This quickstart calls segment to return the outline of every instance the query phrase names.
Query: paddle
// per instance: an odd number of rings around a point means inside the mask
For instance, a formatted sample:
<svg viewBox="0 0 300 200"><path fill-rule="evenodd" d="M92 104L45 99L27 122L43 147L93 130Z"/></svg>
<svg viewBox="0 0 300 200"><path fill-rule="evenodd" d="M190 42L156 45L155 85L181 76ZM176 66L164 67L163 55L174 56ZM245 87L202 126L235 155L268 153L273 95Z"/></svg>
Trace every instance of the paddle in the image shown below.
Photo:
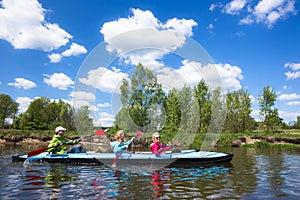
<svg viewBox="0 0 300 200"><path fill-rule="evenodd" d="M39 154L43 152L48 150L48 147L43 147L45 148L40 148L29 152L27 155L28 158ZM92 135L91 135L80 138L80 140L82 140L89 137L94 136L98 136L98 134L96 134L98 130ZM107 129L102 132L105 132L106 133L109 129ZM59 144L56 146L55 147L59 146Z"/></svg>
<svg viewBox="0 0 300 200"><path fill-rule="evenodd" d="M116 154L116 156L113 161L112 164L112 168L115 168L118 160L121 155L123 151L120 151L120 152ZM141 131L137 130L136 133L137 136L143 136L143 133ZM129 146L127 145L128 146L124 148L126 148Z"/></svg>

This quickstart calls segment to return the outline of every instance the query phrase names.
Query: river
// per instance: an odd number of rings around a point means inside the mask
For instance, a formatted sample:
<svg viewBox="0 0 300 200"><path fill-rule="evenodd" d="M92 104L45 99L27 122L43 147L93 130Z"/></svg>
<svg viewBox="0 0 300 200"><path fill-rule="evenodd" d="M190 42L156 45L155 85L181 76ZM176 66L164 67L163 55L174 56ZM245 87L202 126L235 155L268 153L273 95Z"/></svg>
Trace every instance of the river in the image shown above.
<svg viewBox="0 0 300 200"><path fill-rule="evenodd" d="M39 147L24 145L0 145L1 154L0 165L1 169L0 176L0 180L1 184L0 189L1 199L295 199L300 200L300 149L276 148L232 148L218 149L218 151L229 152L234 153L234 157L231 163L226 165L221 164L217 165L195 168L166 168L156 171L116 171L106 167L97 165L72 165L54 163L50 164L44 163L25 167L22 162L12 162L11 156L16 154L25 153Z"/></svg>

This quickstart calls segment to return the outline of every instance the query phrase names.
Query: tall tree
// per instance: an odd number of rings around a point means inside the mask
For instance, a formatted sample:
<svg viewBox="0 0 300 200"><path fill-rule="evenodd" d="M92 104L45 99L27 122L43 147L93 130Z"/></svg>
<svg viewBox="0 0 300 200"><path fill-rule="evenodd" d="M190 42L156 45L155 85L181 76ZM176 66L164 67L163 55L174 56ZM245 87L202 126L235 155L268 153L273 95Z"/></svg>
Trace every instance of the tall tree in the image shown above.
<svg viewBox="0 0 300 200"><path fill-rule="evenodd" d="M74 121L74 110L71 106L71 105L67 103L63 103L61 107L61 109L59 115L60 120L65 127L69 130L74 130L76 129Z"/></svg>
<svg viewBox="0 0 300 200"><path fill-rule="evenodd" d="M300 127L300 116L297 116L297 119L294 126L295 126L295 128L299 129Z"/></svg>
<svg viewBox="0 0 300 200"><path fill-rule="evenodd" d="M144 68L143 64L138 64L134 73L131 78L131 85L128 80L124 80L120 87L121 93L121 101L124 107L128 108L129 117L131 118L136 125L142 128L149 127L158 127L161 123L160 117L157 117L162 113L158 111L161 110L164 98L164 93L162 89L162 85L158 84L156 76L148 69ZM116 119L115 123L118 125L122 123Z"/></svg>
<svg viewBox="0 0 300 200"><path fill-rule="evenodd" d="M240 112L241 118L241 122L240 126L241 128L241 132L249 131L253 129L254 127L255 121L251 115L250 115L252 111L251 102L250 94L246 91L242 89L240 90L241 96L241 108Z"/></svg>
<svg viewBox="0 0 300 200"><path fill-rule="evenodd" d="M188 133L195 132L196 128L193 132L193 124L196 122L192 120L193 110L193 93L192 89L188 85L184 85L184 87L178 91L178 97L181 115L179 131L181 132Z"/></svg>
<svg viewBox="0 0 300 200"><path fill-rule="evenodd" d="M278 126L279 126L282 121L283 120L279 117L278 110L274 107L276 100L276 94L273 89L269 86L267 86L263 88L263 91L261 95L260 94L258 98L260 109L260 114L263 122L266 127L268 132L270 131L274 131L274 129Z"/></svg>
<svg viewBox="0 0 300 200"><path fill-rule="evenodd" d="M211 115L208 130L209 133L221 133L222 131L223 126L225 118L225 114L223 102L223 99L221 95L221 88L219 87L217 88L216 88L210 93L212 93L211 98Z"/></svg>
<svg viewBox="0 0 300 200"><path fill-rule="evenodd" d="M10 118L14 118L18 110L18 103L17 103L8 95L4 94L0 94L0 128L3 128L5 123L5 119Z"/></svg>
<svg viewBox="0 0 300 200"><path fill-rule="evenodd" d="M181 111L178 98L177 95L177 90L173 88L173 89L169 91L169 93L166 98L163 105L164 105L164 109L166 114L164 128L164 130L167 130L171 132L176 132L178 131L181 120Z"/></svg>
<svg viewBox="0 0 300 200"><path fill-rule="evenodd" d="M207 132L211 115L211 104L210 99L209 101L210 95L208 89L209 89L208 86L204 80L202 79L194 89L194 92L195 98L198 104L199 110L199 127L198 132L204 133Z"/></svg>
<svg viewBox="0 0 300 200"><path fill-rule="evenodd" d="M251 105L251 101L249 93L248 93L243 89L239 89L241 90L230 92L228 92L226 96L226 108L227 110L226 115L226 119L224 129L226 131L235 133L239 132L243 132L251 129L253 122L253 120L250 114L252 110Z"/></svg>
<svg viewBox="0 0 300 200"><path fill-rule="evenodd" d="M93 120L90 116L90 113L88 109L88 106L82 106L81 108L76 111L75 116L75 120L76 128L79 133L83 135L87 135L91 134L91 133L93 129Z"/></svg>

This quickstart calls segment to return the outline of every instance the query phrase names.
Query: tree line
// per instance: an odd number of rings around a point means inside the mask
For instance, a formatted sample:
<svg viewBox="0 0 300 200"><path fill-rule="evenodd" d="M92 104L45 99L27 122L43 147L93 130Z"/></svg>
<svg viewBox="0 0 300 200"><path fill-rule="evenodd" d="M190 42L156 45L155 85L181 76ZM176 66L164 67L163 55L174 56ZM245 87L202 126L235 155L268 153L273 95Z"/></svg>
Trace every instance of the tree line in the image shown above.
<svg viewBox="0 0 300 200"><path fill-rule="evenodd" d="M0 128L10 127L15 129L28 130L54 130L56 126L60 125L66 127L69 131L76 130L76 126L87 127L93 128L93 120L89 116L89 111L87 106L82 107L76 111L71 105L61 100L57 101L51 101L49 98L43 97L38 98L31 102L29 106L25 112L18 114L18 104L8 95L4 94L0 94ZM12 123L5 122L9 117L12 121Z"/></svg>
<svg viewBox="0 0 300 200"><path fill-rule="evenodd" d="M300 115L297 119L293 126L289 126L283 122L283 119L279 117L278 109L274 107L276 100L276 92L269 86L264 87L262 92L258 98L260 109L260 122L257 122L251 115L252 110L250 94L243 88L236 91L229 91L224 95L220 88L210 89L206 82L202 80L193 88L187 85L180 89L172 88L165 94L162 88L162 85L157 82L157 78L150 70L145 68L142 64L138 64L135 71L132 75L130 81L124 78L120 87L122 108L116 116L114 126L130 131L138 129L146 132L150 130L163 130L169 132L176 132L199 133L214 132L218 133L223 132L235 133L242 132L249 132L255 129L262 129L267 132L276 132L283 128L300 128Z"/></svg>
<svg viewBox="0 0 300 200"><path fill-rule="evenodd" d="M132 75L130 81L124 78L120 87L121 94L120 98L122 106L115 118L113 129L117 129L121 128L127 131L139 130L153 132L153 130L163 130L169 132L203 133L210 132L227 132L232 133L249 132L255 129L262 129L268 132L276 132L283 128L300 128L300 116L297 117L297 121L290 125L285 124L278 114L278 109L274 107L276 100L276 92L269 86L264 87L258 98L260 109L260 121L258 122L250 115L252 111L250 94L244 89L222 93L221 88L210 89L205 80L200 80L196 86L192 87L185 85L180 89L172 88L165 94L162 85L158 83L157 78L149 69L145 68L142 64L138 64L135 71ZM38 98L31 102L27 110L23 113L18 113L18 104L8 95L4 94L0 94L0 128L8 127L25 130L52 130L59 125L65 126L69 130L74 130L78 129L88 131L93 130L93 120L86 105L76 110L69 104L61 100L52 102L49 98L43 97ZM7 123L6 119L11 119L13 123Z"/></svg>

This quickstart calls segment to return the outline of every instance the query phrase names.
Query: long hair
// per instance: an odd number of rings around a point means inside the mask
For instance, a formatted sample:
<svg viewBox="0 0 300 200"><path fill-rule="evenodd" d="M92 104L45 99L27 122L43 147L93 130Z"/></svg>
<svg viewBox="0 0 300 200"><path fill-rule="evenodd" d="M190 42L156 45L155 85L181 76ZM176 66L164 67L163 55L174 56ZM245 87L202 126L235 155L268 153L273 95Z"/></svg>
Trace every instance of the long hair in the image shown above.
<svg viewBox="0 0 300 200"><path fill-rule="evenodd" d="M118 133L115 134L115 138L120 144L125 141L126 141L125 138L125 134L124 130L120 130L116 132ZM123 141L120 136L123 132L124 137Z"/></svg>

